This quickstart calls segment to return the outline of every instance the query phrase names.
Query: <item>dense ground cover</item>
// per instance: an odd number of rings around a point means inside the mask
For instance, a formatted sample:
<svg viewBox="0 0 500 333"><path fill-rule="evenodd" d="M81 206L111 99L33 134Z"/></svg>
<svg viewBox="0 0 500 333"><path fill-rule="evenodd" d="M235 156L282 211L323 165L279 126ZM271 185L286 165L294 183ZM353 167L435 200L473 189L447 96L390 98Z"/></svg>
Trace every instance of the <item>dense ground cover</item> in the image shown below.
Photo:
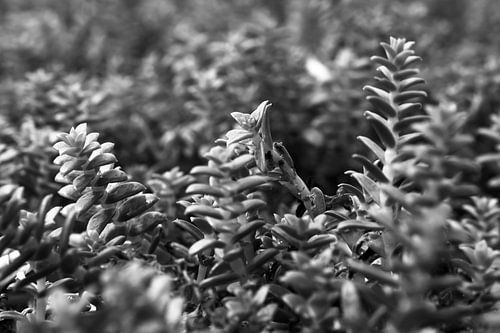
<svg viewBox="0 0 500 333"><path fill-rule="evenodd" d="M0 16L0 322L2 330L25 332L164 332L169 331L252 332L486 332L498 329L499 174L500 160L498 49L500 18L496 1L380 1L369 5L364 1L63 1L22 1L1 1Z"/></svg>

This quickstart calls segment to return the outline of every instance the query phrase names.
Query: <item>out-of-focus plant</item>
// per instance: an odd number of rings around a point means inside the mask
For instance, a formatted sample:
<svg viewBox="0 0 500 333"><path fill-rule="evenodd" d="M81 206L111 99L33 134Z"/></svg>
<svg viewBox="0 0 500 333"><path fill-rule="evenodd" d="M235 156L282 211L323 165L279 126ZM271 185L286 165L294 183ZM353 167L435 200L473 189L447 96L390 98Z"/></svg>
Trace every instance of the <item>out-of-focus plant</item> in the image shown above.
<svg viewBox="0 0 500 333"><path fill-rule="evenodd" d="M53 192L58 186L53 182L53 178L58 170L52 164L50 159L53 155L51 144L53 137L51 130L37 128L33 121L27 119L18 131L13 131L12 127L6 125L2 134L2 142L0 145L0 183L5 184L15 184L27 188L25 193L30 205L36 205L40 197Z"/></svg>
<svg viewBox="0 0 500 333"><path fill-rule="evenodd" d="M9 116L15 119L10 120L15 124L22 122L26 119L32 119L35 124L39 127L50 126L57 129L67 127L71 125L71 121L82 122L86 122L98 120L96 109L106 96L105 92L100 93L92 86L92 82L85 87L83 82L84 80L82 76L78 75L61 76L54 72L47 72L39 69L38 71L28 74L25 81L18 84L15 92L18 97L19 104L17 113Z"/></svg>

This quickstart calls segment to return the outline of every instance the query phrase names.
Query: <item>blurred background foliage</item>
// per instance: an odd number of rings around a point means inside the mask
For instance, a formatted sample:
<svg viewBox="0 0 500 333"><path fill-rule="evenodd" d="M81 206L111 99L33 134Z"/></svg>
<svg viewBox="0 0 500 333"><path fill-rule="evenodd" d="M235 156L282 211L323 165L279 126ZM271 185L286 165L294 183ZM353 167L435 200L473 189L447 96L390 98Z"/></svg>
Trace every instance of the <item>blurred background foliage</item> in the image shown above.
<svg viewBox="0 0 500 333"><path fill-rule="evenodd" d="M417 52L425 58L424 76L429 83L432 94L429 103L455 101L459 109L469 113L471 125L483 127L500 102L500 61L497 56L500 45L500 2L493 0L378 0L233 0L104 0L1 0L0 6L0 183L31 184L34 197L50 192L54 172L49 163L54 131L66 131L72 126L84 121L105 140L114 141L118 159L126 169L162 173L176 166L185 171L200 161L200 156L215 139L232 127L229 112L248 112L267 99L273 103L272 124L276 139L284 142L296 162L299 173L327 191L334 192L337 184L345 179L343 171L352 168L350 156L361 148L354 139L368 130L361 116L366 106L361 91L363 84L370 81L372 71L367 57L378 50L377 43L391 35L418 41Z"/></svg>

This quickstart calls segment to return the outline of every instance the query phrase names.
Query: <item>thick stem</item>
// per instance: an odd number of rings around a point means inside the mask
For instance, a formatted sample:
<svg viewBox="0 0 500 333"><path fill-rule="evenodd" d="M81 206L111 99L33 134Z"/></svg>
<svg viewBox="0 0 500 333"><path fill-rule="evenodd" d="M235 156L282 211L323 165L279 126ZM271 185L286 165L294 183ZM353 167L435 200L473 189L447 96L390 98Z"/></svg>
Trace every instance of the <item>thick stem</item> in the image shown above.
<svg viewBox="0 0 500 333"><path fill-rule="evenodd" d="M208 269L208 267L200 263L198 267L197 280L198 284L199 283L204 280L205 277L207 273Z"/></svg>
<svg viewBox="0 0 500 333"><path fill-rule="evenodd" d="M244 238L243 242L240 243L243 249L243 251L246 261L249 262L255 255L255 251L250 236L248 236Z"/></svg>
<svg viewBox="0 0 500 333"><path fill-rule="evenodd" d="M35 317L37 321L37 322L41 322L45 321L46 313L47 302L46 297L37 297L35 301ZM37 280L37 289L38 293L39 293L45 289L46 283L46 278L44 277Z"/></svg>
<svg viewBox="0 0 500 333"><path fill-rule="evenodd" d="M291 191L293 195L303 202L304 205L309 214L313 217L315 216L314 211L314 205L312 201L311 194L310 190L300 176L296 172L292 165L282 156L277 152L273 150L272 153L272 158L274 163L279 166L280 169L283 174L283 185Z"/></svg>

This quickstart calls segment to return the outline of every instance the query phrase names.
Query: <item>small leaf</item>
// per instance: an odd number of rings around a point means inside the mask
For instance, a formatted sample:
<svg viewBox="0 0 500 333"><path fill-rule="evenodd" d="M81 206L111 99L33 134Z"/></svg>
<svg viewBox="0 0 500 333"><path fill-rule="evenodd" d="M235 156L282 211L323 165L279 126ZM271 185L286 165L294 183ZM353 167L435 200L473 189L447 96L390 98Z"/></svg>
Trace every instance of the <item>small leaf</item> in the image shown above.
<svg viewBox="0 0 500 333"><path fill-rule="evenodd" d="M88 245L87 240L87 236L85 232L81 233L71 233L69 239L68 243L71 247L76 248L83 248L87 246Z"/></svg>
<svg viewBox="0 0 500 333"><path fill-rule="evenodd" d="M397 132L410 128L414 124L420 122L428 121L429 117L425 115L415 115L417 116L412 116L404 118L397 122L394 126L394 130Z"/></svg>
<svg viewBox="0 0 500 333"><path fill-rule="evenodd" d="M200 288L204 289L228 284L238 280L239 276L235 273L231 272L227 272L222 274L210 277L205 279L199 284Z"/></svg>
<svg viewBox="0 0 500 333"><path fill-rule="evenodd" d="M259 306L262 306L264 303L268 294L269 290L269 286L267 285L263 285L263 286L259 288L259 289L255 294L252 299L252 302L255 304Z"/></svg>
<svg viewBox="0 0 500 333"><path fill-rule="evenodd" d="M231 161L223 164L219 167L223 171L228 171L232 172L245 168L251 168L254 164L255 166L255 159L253 155L248 154L244 154L237 157Z"/></svg>
<svg viewBox="0 0 500 333"><path fill-rule="evenodd" d="M313 205L312 213L314 218L315 217L325 212L326 208L326 201L324 193L317 187L313 187L310 192L311 192L311 197Z"/></svg>
<svg viewBox="0 0 500 333"><path fill-rule="evenodd" d="M71 143L68 139L68 134L66 133L61 133L56 135L57 139L61 141L57 141L53 146L53 148L59 152L67 147L72 145L72 141Z"/></svg>
<svg viewBox="0 0 500 333"><path fill-rule="evenodd" d="M90 190L85 193L76 201L75 206L75 211L78 217L79 216L88 211L90 207L97 203L102 196L104 192L95 192L92 190Z"/></svg>
<svg viewBox="0 0 500 333"><path fill-rule="evenodd" d="M398 88L392 81L384 77L380 77L376 76L375 79L377 82L377 86L388 91L396 91Z"/></svg>
<svg viewBox="0 0 500 333"><path fill-rule="evenodd" d="M15 225L18 223L21 206L24 204L24 187L17 187L13 192L7 204L2 213L0 227L1 230L5 229L9 225Z"/></svg>
<svg viewBox="0 0 500 333"><path fill-rule="evenodd" d="M500 153L486 153L488 154L483 154L477 157L476 159L477 163L482 164L495 162L499 162L500 160Z"/></svg>
<svg viewBox="0 0 500 333"><path fill-rule="evenodd" d="M380 44L384 50L388 59L393 59L397 54L396 50L393 49L390 44L383 42L380 43Z"/></svg>
<svg viewBox="0 0 500 333"><path fill-rule="evenodd" d="M408 205L406 199L406 193L399 189L389 184L381 184L380 187L383 192L390 198L396 202L401 204L405 207L409 206Z"/></svg>
<svg viewBox="0 0 500 333"><path fill-rule="evenodd" d="M295 248L301 248L302 244L302 241L298 239L286 231L285 232L284 228L280 228L278 224L277 226L273 227L271 231L274 236Z"/></svg>
<svg viewBox="0 0 500 333"><path fill-rule="evenodd" d="M405 68L406 68L411 65L422 60L422 58L418 56L409 56L405 61L402 67Z"/></svg>
<svg viewBox="0 0 500 333"><path fill-rule="evenodd" d="M446 190L447 194L451 197L454 197L469 198L476 195L480 193L480 189L475 185L469 184L465 184L461 185L455 185L451 187L447 192Z"/></svg>
<svg viewBox="0 0 500 333"><path fill-rule="evenodd" d="M261 268L268 262L272 259L279 254L279 250L272 248L265 250L261 252L249 261L247 267L247 271L250 273L259 268Z"/></svg>
<svg viewBox="0 0 500 333"><path fill-rule="evenodd" d="M406 103L410 100L414 99L415 98L423 98L427 97L427 93L425 91L415 90L407 90L409 91L405 91L401 92L394 97L394 102L399 104L400 103Z"/></svg>
<svg viewBox="0 0 500 333"><path fill-rule="evenodd" d="M376 70L383 74L384 78L382 78L390 81L394 84L393 80L392 71L390 71L387 67L383 66L379 66Z"/></svg>
<svg viewBox="0 0 500 333"><path fill-rule="evenodd" d="M69 238L73 230L73 226L74 226L76 220L75 217L75 211L71 211L67 216L63 225L59 244L59 249L61 256L65 253L68 248L69 242Z"/></svg>
<svg viewBox="0 0 500 333"><path fill-rule="evenodd" d="M24 250L14 259L7 262L7 266L1 265L0 276L0 281L3 280L22 266L26 264L26 262L31 259L37 250L33 248L29 248ZM0 261L3 261L4 255ZM0 289L4 292L3 288ZM8 256L10 255L5 255Z"/></svg>
<svg viewBox="0 0 500 333"><path fill-rule="evenodd" d="M365 157L361 155L355 154L353 154L352 158L359 162L371 175L374 179L380 182L386 183L390 182L389 181L381 169L376 166L369 160Z"/></svg>
<svg viewBox="0 0 500 333"><path fill-rule="evenodd" d="M423 104L419 103L404 103L399 106L399 112L400 118L404 118L409 116L413 116L417 114L421 109Z"/></svg>
<svg viewBox="0 0 500 333"><path fill-rule="evenodd" d="M88 166L87 164L87 169L94 169L100 167L104 165L112 164L117 162L117 160L114 154L110 153L103 153L96 156L91 160L90 160Z"/></svg>
<svg viewBox="0 0 500 333"><path fill-rule="evenodd" d="M161 252L163 252L163 249L158 249L159 244L160 246L160 241L164 238L165 232L163 227L160 223L160 225L156 226L153 232L152 233L151 241L148 248L147 253L151 254L155 253L157 249Z"/></svg>
<svg viewBox="0 0 500 333"><path fill-rule="evenodd" d="M244 212L248 213L248 212L262 209L265 207L267 207L267 203L264 201L260 199L248 199L243 201L240 203L244 206L243 207Z"/></svg>
<svg viewBox="0 0 500 333"><path fill-rule="evenodd" d="M108 153L112 151L114 147L114 143L110 142L105 142L101 144L101 149L102 153Z"/></svg>
<svg viewBox="0 0 500 333"><path fill-rule="evenodd" d="M219 261L214 264L210 270L208 276L214 276L219 275L223 273L233 272L233 271L229 263L225 261Z"/></svg>
<svg viewBox="0 0 500 333"><path fill-rule="evenodd" d="M267 176L255 175L251 175L240 179L230 185L226 186L225 188L232 193L236 194L250 189L254 189L256 187L264 184L272 180L272 178Z"/></svg>
<svg viewBox="0 0 500 333"><path fill-rule="evenodd" d="M136 236L149 231L156 227L156 226L161 224L167 222L168 220L165 214L158 212L147 212L142 215L133 223L129 233L132 236Z"/></svg>
<svg viewBox="0 0 500 333"><path fill-rule="evenodd" d="M196 182L196 179L191 175L184 175L171 180L171 181L170 185L175 188L178 189L183 188L191 184L192 183Z"/></svg>
<svg viewBox="0 0 500 333"><path fill-rule="evenodd" d="M85 164L86 160L84 159L76 158L75 158L63 163L63 164L60 168L60 173L64 176L65 176L72 171L78 169L84 164Z"/></svg>
<svg viewBox="0 0 500 333"><path fill-rule="evenodd" d="M232 218L237 217L243 213L244 213L244 207L242 203L237 201L228 204L224 204L221 208L230 212L231 212L230 218Z"/></svg>
<svg viewBox="0 0 500 333"><path fill-rule="evenodd" d="M127 198L144 191L146 187L140 183L136 182L126 182L115 185L111 189L107 191L107 195L105 201L106 204L113 203L117 202L123 199Z"/></svg>
<svg viewBox="0 0 500 333"><path fill-rule="evenodd" d="M192 204L186 208L184 213L185 215L189 215L202 216L202 217L206 216L218 219L225 219L229 217L229 213L227 212L228 214L224 214L224 212L219 208L204 205Z"/></svg>
<svg viewBox="0 0 500 333"><path fill-rule="evenodd" d="M99 143L94 141L95 142L90 142L90 143L85 145L84 149L81 151L81 155L89 155L94 151L100 148L100 144ZM93 134L98 134L96 133L90 133ZM87 138L88 140L88 137Z"/></svg>
<svg viewBox="0 0 500 333"><path fill-rule="evenodd" d="M213 229L210 223L205 219L201 217L191 217L190 219L193 224L198 228L205 234L207 235L213 233L214 230Z"/></svg>
<svg viewBox="0 0 500 333"><path fill-rule="evenodd" d="M204 235L202 231L197 227L193 224L187 221L180 219L174 219L173 224L180 228L182 230L187 232L197 240L203 239Z"/></svg>
<svg viewBox="0 0 500 333"><path fill-rule="evenodd" d="M267 120L263 119L268 115L267 111L270 107L272 105L269 101L265 100L266 101L261 102L257 108L251 113L251 117L256 121L256 123L255 127L261 129L262 129L263 123Z"/></svg>
<svg viewBox="0 0 500 333"><path fill-rule="evenodd" d="M190 258L187 247L184 246L184 245L174 242L172 242L168 244L168 249L174 256L178 258L182 258L186 259L186 260Z"/></svg>
<svg viewBox="0 0 500 333"><path fill-rule="evenodd" d="M417 77L411 77L400 82L400 90L403 91L408 89L409 88L415 86L413 85L424 84L425 82L425 80L421 78Z"/></svg>
<svg viewBox="0 0 500 333"><path fill-rule="evenodd" d="M402 81L411 77L419 74L419 70L417 69L409 68L411 69L403 69L396 72L393 75L394 80Z"/></svg>
<svg viewBox="0 0 500 333"><path fill-rule="evenodd" d="M363 275L366 277L388 285L396 287L399 285L399 280L391 275L390 273L381 270L380 268L350 259L347 259L348 268Z"/></svg>
<svg viewBox="0 0 500 333"><path fill-rule="evenodd" d="M0 187L0 204L2 204L8 200L12 195L16 189L17 188L19 188L15 185L11 184L7 184Z"/></svg>
<svg viewBox="0 0 500 333"><path fill-rule="evenodd" d="M272 303L264 306L260 308L256 315L256 318L258 318L258 321L266 324L271 323L275 313L278 307L278 305L274 303Z"/></svg>
<svg viewBox="0 0 500 333"><path fill-rule="evenodd" d="M217 187L211 186L207 184L204 184L198 183L196 184L192 184L187 187L185 191L186 196L187 195L193 195L197 194L208 195L216 197L225 197L228 193L222 189Z"/></svg>
<svg viewBox="0 0 500 333"><path fill-rule="evenodd" d="M231 262L242 258L244 252L243 248L239 247L236 247L224 253L223 260L229 262Z"/></svg>
<svg viewBox="0 0 500 333"><path fill-rule="evenodd" d="M122 222L130 219L139 215L150 208L159 200L157 196L147 193L149 194L139 194L128 199L121 204L117 209L117 221Z"/></svg>
<svg viewBox="0 0 500 333"><path fill-rule="evenodd" d="M111 246L113 247L108 247L99 252L96 256L87 261L87 266L90 267L98 266L103 264L113 257L121 253L121 252L120 248L116 246Z"/></svg>
<svg viewBox="0 0 500 333"><path fill-rule="evenodd" d="M377 56L373 56L369 59L374 62L375 62L380 65L387 67L388 69L392 71L396 71L397 70L397 66L387 59L383 57Z"/></svg>
<svg viewBox="0 0 500 333"><path fill-rule="evenodd" d="M74 157L74 158L79 156L81 151L81 148L79 147L67 146L64 148L59 149L59 154L62 155L68 155Z"/></svg>
<svg viewBox="0 0 500 333"><path fill-rule="evenodd" d="M301 315L303 313L307 311L306 308L306 304L307 304L306 300L302 297L292 293L290 293L283 296L282 297L283 302L293 310L297 315Z"/></svg>
<svg viewBox="0 0 500 333"><path fill-rule="evenodd" d="M68 289L70 285L74 284L77 282L72 278L64 278L60 279L51 284L46 290L47 290L47 294L50 294L54 290L63 288Z"/></svg>
<svg viewBox="0 0 500 333"><path fill-rule="evenodd" d="M349 193L357 197L361 202L365 202L365 198L361 190L354 186L350 184L345 183L341 183L340 185L339 183L339 188L342 189L343 192Z"/></svg>
<svg viewBox="0 0 500 333"><path fill-rule="evenodd" d="M117 168L112 168L114 169L107 170L101 173L100 178L102 185L115 182L122 182L127 180L128 178L127 174L123 171Z"/></svg>
<svg viewBox="0 0 500 333"><path fill-rule="evenodd" d="M82 147L82 149L85 143L86 137L86 128L85 131L79 132L78 133L74 138L75 144L75 146Z"/></svg>
<svg viewBox="0 0 500 333"><path fill-rule="evenodd" d="M303 247L304 250L316 249L321 248L337 241L337 238L333 235L325 234L321 234L323 235L315 235L311 237Z"/></svg>
<svg viewBox="0 0 500 333"><path fill-rule="evenodd" d="M345 230L354 229L360 229L374 231L382 230L385 228L377 223L368 221L351 220L347 220L339 223L336 230L340 232Z"/></svg>
<svg viewBox="0 0 500 333"><path fill-rule="evenodd" d="M347 220L349 219L347 215L341 213L334 210L328 210L323 213L326 215L332 217L336 220L338 221L342 221Z"/></svg>
<svg viewBox="0 0 500 333"><path fill-rule="evenodd" d="M23 322L28 323L28 320L24 315L17 311L11 310L5 310L0 312L0 321L7 320L12 320L19 321ZM17 326L20 327L22 327L22 325Z"/></svg>
<svg viewBox="0 0 500 333"><path fill-rule="evenodd" d="M397 55L394 59L394 63L398 66L402 66L407 58L408 57L413 55L414 54L414 50L410 49L407 49L397 54Z"/></svg>
<svg viewBox="0 0 500 333"><path fill-rule="evenodd" d="M410 133L400 136L399 139L398 146L402 147L408 144L415 142L424 138L423 134L421 133Z"/></svg>
<svg viewBox="0 0 500 333"><path fill-rule="evenodd" d="M67 155L59 155L54 159L53 163L57 165L61 165L68 161L72 160L74 157ZM3 161L3 158L2 159Z"/></svg>
<svg viewBox="0 0 500 333"><path fill-rule="evenodd" d="M306 291L310 292L314 289L314 285L311 285L311 281L310 276L303 272L299 271L287 271L284 275L280 277L280 281L284 283L285 285L289 285L297 291L301 292L302 291Z"/></svg>
<svg viewBox="0 0 500 333"><path fill-rule="evenodd" d="M298 239L302 239L304 238L303 227L301 229L301 225L300 222L289 222L286 224L279 224L274 226L273 228L278 228L282 230L291 236L296 238ZM290 219L285 217L286 220L290 221ZM285 214L288 215L292 215L290 214Z"/></svg>
<svg viewBox="0 0 500 333"><path fill-rule="evenodd" d="M381 206L380 193L379 187L378 186L375 182L365 175L360 173L353 172L349 172L353 178L355 178L359 184L360 184L363 189L379 206Z"/></svg>
<svg viewBox="0 0 500 333"><path fill-rule="evenodd" d="M72 183L75 188L78 192L82 192L86 187L90 185L91 181L92 182L96 175L95 173L82 173L82 174L78 176L74 179Z"/></svg>
<svg viewBox="0 0 500 333"><path fill-rule="evenodd" d="M488 186L492 188L496 188L500 187L500 177L495 177L491 179L488 182Z"/></svg>
<svg viewBox="0 0 500 333"><path fill-rule="evenodd" d="M228 138L227 145L230 145L236 143L253 138L254 134L250 131L246 130L237 129L235 130L231 130L226 133L226 137Z"/></svg>
<svg viewBox="0 0 500 333"><path fill-rule="evenodd" d="M47 214L52 207L52 203L53 195L51 194L49 195L48 195L43 198L37 213L36 229L34 231L34 236L37 241L41 241L45 227L45 218Z"/></svg>
<svg viewBox="0 0 500 333"><path fill-rule="evenodd" d="M287 289L280 285L272 283L270 283L269 286L269 293L278 298L282 298L285 295L291 292Z"/></svg>
<svg viewBox="0 0 500 333"><path fill-rule="evenodd" d="M83 122L85 123L78 124L76 128L74 128L74 130L75 131L70 131L70 135L81 135L85 136L87 132L87 123ZM73 130L73 128L71 129Z"/></svg>
<svg viewBox="0 0 500 333"><path fill-rule="evenodd" d="M198 176L200 175L205 176L209 176L218 178L222 178L226 175L217 168L206 166L194 166L189 173L194 176Z"/></svg>
<svg viewBox="0 0 500 333"><path fill-rule="evenodd" d="M257 230L264 226L267 223L262 220L255 220L250 222L249 222L241 226L233 236L231 240L232 243L235 243L247 236L253 233Z"/></svg>
<svg viewBox="0 0 500 333"><path fill-rule="evenodd" d="M397 114L396 109L391 105L390 101L387 100L379 96L369 96L365 98L371 103L378 113L382 113L384 116L389 117L395 117Z"/></svg>
<svg viewBox="0 0 500 333"><path fill-rule="evenodd" d="M243 129L248 130L252 130L256 124L256 120L252 118L250 114L238 112L232 112L231 115L235 120Z"/></svg>
<svg viewBox="0 0 500 333"><path fill-rule="evenodd" d="M102 208L104 209L99 209L98 212L93 215L90 219L87 225L87 231L91 230L95 230L99 233L101 233L104 228L106 224L110 223L113 217L115 212L115 208Z"/></svg>
<svg viewBox="0 0 500 333"><path fill-rule="evenodd" d="M220 248L224 248L226 244L223 242L219 240L213 239L208 239L204 238L194 243L189 249L189 255L193 256L198 254L199 253L209 249Z"/></svg>
<svg viewBox="0 0 500 333"><path fill-rule="evenodd" d="M78 199L80 195L80 194L75 188L72 184L68 184L60 189L58 192L59 195L63 197L74 201Z"/></svg>
<svg viewBox="0 0 500 333"><path fill-rule="evenodd" d="M484 128L480 128L478 131L478 134L489 138L496 141L500 141L500 133L495 130L491 129Z"/></svg>
<svg viewBox="0 0 500 333"><path fill-rule="evenodd" d="M396 144L396 140L388 122L379 115L369 111L365 111L364 115L370 123L373 126L379 137L386 147L390 148L394 148Z"/></svg>
<svg viewBox="0 0 500 333"><path fill-rule="evenodd" d="M105 226L105 227L101 233L99 234L99 238L103 241L108 242L114 238L121 235L127 235L129 231L129 228L127 224L120 224L110 223Z"/></svg>

